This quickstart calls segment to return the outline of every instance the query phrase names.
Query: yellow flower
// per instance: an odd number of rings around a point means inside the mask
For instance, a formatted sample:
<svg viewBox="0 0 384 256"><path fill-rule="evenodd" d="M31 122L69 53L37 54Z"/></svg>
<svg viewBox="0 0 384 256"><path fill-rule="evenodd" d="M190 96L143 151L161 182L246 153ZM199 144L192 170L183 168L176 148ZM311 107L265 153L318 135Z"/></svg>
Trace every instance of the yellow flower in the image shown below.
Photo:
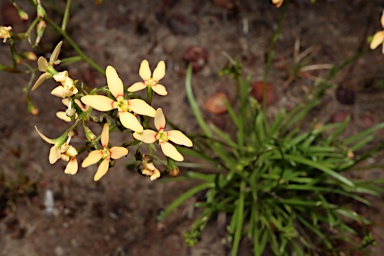
<svg viewBox="0 0 384 256"><path fill-rule="evenodd" d="M50 144L54 144L53 145L50 150L49 156L49 160L50 164L54 164L59 158L60 160L61 152L61 147L65 142L67 138L66 134L64 134L60 137L56 139L50 139L48 138L40 132L36 126L35 127L35 128L40 137L45 141Z"/></svg>
<svg viewBox="0 0 384 256"><path fill-rule="evenodd" d="M159 84L159 82L165 75L165 69L166 69L164 61L160 61L154 71L152 76L148 61L144 59L141 63L139 73L140 76L143 80L143 82L137 82L132 85L128 88L128 92L133 92L141 90L147 87L151 87L153 91L160 95L164 96L168 94L167 93L166 89L163 85Z"/></svg>
<svg viewBox="0 0 384 256"><path fill-rule="evenodd" d="M152 181L158 179L161 175L160 171L156 168L154 164L150 161L150 157L148 155L144 155L143 157L142 164L143 168L141 171L143 175L150 176L150 180Z"/></svg>
<svg viewBox="0 0 384 256"><path fill-rule="evenodd" d="M63 98L67 98L79 92L75 85L73 79L70 78L67 71L56 73L53 77L56 82L60 82L61 84L52 90L51 93L52 95Z"/></svg>
<svg viewBox="0 0 384 256"><path fill-rule="evenodd" d="M383 44L383 48L382 51L384 54L384 30L375 33L370 44L370 47L372 50L377 48L380 44ZM381 17L381 24L384 29L384 10Z"/></svg>
<svg viewBox="0 0 384 256"><path fill-rule="evenodd" d="M128 154L128 150L123 147L116 147L108 148L109 136L109 127L108 123L104 124L101 136L101 143L103 148L98 150L91 151L87 157L83 160L82 166L84 168L96 163L103 159L99 166L97 171L94 177L94 180L97 181L106 174L109 168L109 162L113 159L118 159Z"/></svg>
<svg viewBox="0 0 384 256"><path fill-rule="evenodd" d="M272 3L278 8L283 4L284 0L272 0Z"/></svg>
<svg viewBox="0 0 384 256"><path fill-rule="evenodd" d="M42 139L48 143L53 145L50 150L49 159L50 164L55 164L58 159L62 159L64 161L68 162L68 163L65 170L63 171L67 174L71 174L73 175L77 173L78 169L78 165L76 157L78 153L77 152L77 151L73 146L69 145L70 138L69 136L67 140L67 134L64 134L60 137L56 139L50 139L48 138L39 131L35 125L35 128L37 132Z"/></svg>
<svg viewBox="0 0 384 256"><path fill-rule="evenodd" d="M78 153L76 149L72 146L70 145L66 142L61 146L60 151L61 153L60 158L64 161L68 162L68 163L65 170L64 169L64 173L73 175L77 173L78 169L78 164L77 159L76 157Z"/></svg>
<svg viewBox="0 0 384 256"><path fill-rule="evenodd" d="M3 43L5 43L10 37L11 39L11 35L10 32L12 29L12 27L8 26L9 27L1 26L0 27L0 39L3 39Z"/></svg>
<svg viewBox="0 0 384 256"><path fill-rule="evenodd" d="M58 44L53 51L48 62L46 58L42 56L38 58L38 67L39 71L43 72L35 83L33 87L32 86L32 91L37 89L46 79L50 78L54 75L58 73L54 68L54 64L55 65L61 62L57 59L57 58L60 52L62 44L62 41L58 43Z"/></svg>
<svg viewBox="0 0 384 256"><path fill-rule="evenodd" d="M147 129L140 133L136 131L133 135L134 138L141 141L145 143L152 143L158 141L163 152L166 156L175 160L176 161L183 161L184 159L183 157L174 146L167 141L169 140L177 144L182 145L189 147L192 147L193 143L189 138L180 131L176 130L166 131L164 130L166 123L165 117L161 108L159 108L156 112L154 119L154 123L156 128L158 132L151 130Z"/></svg>
<svg viewBox="0 0 384 256"><path fill-rule="evenodd" d="M155 115L155 111L149 104L144 101L140 99L124 99L124 88L123 84L116 71L112 66L108 66L106 69L107 84L110 91L116 100L111 99L105 96L97 95L87 95L82 97L81 100L83 103L97 110L102 111L108 111L114 109L118 109L119 118L123 126L134 131L139 132L144 131L142 126L135 115L131 113L131 112L152 117Z"/></svg>

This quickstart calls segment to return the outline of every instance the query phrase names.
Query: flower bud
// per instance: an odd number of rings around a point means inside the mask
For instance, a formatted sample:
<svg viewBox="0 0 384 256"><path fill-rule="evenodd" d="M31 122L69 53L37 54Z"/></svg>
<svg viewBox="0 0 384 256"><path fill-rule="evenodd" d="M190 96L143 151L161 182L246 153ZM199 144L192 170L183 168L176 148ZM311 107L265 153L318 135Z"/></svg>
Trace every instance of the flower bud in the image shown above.
<svg viewBox="0 0 384 256"><path fill-rule="evenodd" d="M19 17L23 20L28 20L29 18L28 14L23 10L21 9L16 10L18 11L18 13Z"/></svg>
<svg viewBox="0 0 384 256"><path fill-rule="evenodd" d="M352 159L354 158L354 151L353 153L352 149L349 149L347 153L347 158Z"/></svg>
<svg viewBox="0 0 384 256"><path fill-rule="evenodd" d="M65 112L68 117L71 117L75 115L76 111L74 108L68 108Z"/></svg>
<svg viewBox="0 0 384 256"><path fill-rule="evenodd" d="M24 52L23 54L22 52L22 57L28 60L35 61L37 60L37 57L35 53L33 52Z"/></svg>
<svg viewBox="0 0 384 256"><path fill-rule="evenodd" d="M27 107L28 111L29 112L33 115L38 115L39 111L32 103L33 102L28 101L27 103Z"/></svg>
<svg viewBox="0 0 384 256"><path fill-rule="evenodd" d="M180 170L173 159L169 158L168 157L167 164L167 168L169 172L169 173L172 177L176 177L180 174Z"/></svg>
<svg viewBox="0 0 384 256"><path fill-rule="evenodd" d="M35 45L38 45L40 42L45 30L46 26L46 22L44 20L40 20L36 27L37 34L35 42Z"/></svg>
<svg viewBox="0 0 384 256"><path fill-rule="evenodd" d="M13 58L16 64L21 64L22 60L22 59L19 55L15 54L14 53Z"/></svg>
<svg viewBox="0 0 384 256"><path fill-rule="evenodd" d="M23 10L14 2L13 1L13 5L16 9L19 17L23 20L28 20L29 18L28 14Z"/></svg>
<svg viewBox="0 0 384 256"><path fill-rule="evenodd" d="M92 142L96 139L96 135L86 126L84 126L84 132L86 137L88 141Z"/></svg>
<svg viewBox="0 0 384 256"><path fill-rule="evenodd" d="M38 17L43 18L46 16L46 12L44 8L39 4L37 6L37 13Z"/></svg>

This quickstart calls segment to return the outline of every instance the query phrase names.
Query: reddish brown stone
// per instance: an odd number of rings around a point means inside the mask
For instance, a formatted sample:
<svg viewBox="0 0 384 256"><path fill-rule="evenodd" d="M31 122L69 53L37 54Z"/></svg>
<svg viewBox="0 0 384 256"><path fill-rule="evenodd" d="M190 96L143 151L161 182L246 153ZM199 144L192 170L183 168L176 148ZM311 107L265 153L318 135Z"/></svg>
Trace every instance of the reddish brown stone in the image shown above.
<svg viewBox="0 0 384 256"><path fill-rule="evenodd" d="M173 14L172 16L171 14L167 20L167 24L172 33L176 35L195 36L199 33L200 30L199 25L190 18L184 15L180 14Z"/></svg>
<svg viewBox="0 0 384 256"><path fill-rule="evenodd" d="M193 72L196 72L201 70L205 65L208 61L208 51L205 49L199 46L189 46L184 52L182 57L184 61L185 61L187 65L191 64Z"/></svg>
<svg viewBox="0 0 384 256"><path fill-rule="evenodd" d="M263 88L264 84L263 81L257 81L251 84L251 96L253 96L261 105L263 101ZM278 98L277 96L277 92L273 84L268 82L265 84L266 88L266 104L269 106L275 104Z"/></svg>
<svg viewBox="0 0 384 256"><path fill-rule="evenodd" d="M359 116L361 127L362 127L366 129L367 129L375 125L376 123L375 118L370 114L362 114Z"/></svg>
<svg viewBox="0 0 384 256"><path fill-rule="evenodd" d="M332 123L344 122L348 116L351 116L351 113L350 112L341 110L336 112L331 116L329 121Z"/></svg>
<svg viewBox="0 0 384 256"><path fill-rule="evenodd" d="M229 97L223 92L217 92L207 98L206 99L204 102L204 105L208 112L218 115L223 114L227 112L227 107L226 109L225 101L228 101L229 103Z"/></svg>

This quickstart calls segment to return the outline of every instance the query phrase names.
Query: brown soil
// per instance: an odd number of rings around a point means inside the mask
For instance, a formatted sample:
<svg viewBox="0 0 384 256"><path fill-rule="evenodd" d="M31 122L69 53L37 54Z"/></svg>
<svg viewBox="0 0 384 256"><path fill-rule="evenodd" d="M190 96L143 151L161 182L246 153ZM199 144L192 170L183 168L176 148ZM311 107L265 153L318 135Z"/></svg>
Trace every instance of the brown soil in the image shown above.
<svg viewBox="0 0 384 256"><path fill-rule="evenodd" d="M29 76L2 73L0 78L1 88L0 108L1 170L9 180L21 180L19 173L26 175L37 184L37 195L33 195L33 188L22 183L18 188L21 195L29 190L29 195L17 196L18 200L5 210L0 221L0 255L8 256L83 255L163 255L224 256L229 252L220 220L209 223L200 243L191 249L186 247L182 235L197 216L193 209L193 199L178 209L162 223L155 222L156 215L179 195L192 186L192 182L164 183L157 181L153 182L135 171L126 169L124 161L120 161L98 182L92 181L96 166L81 170L74 176L65 175L63 162L50 165L48 161L49 145L42 141L34 129L35 124L48 138L58 137L68 125L55 117L55 112L64 108L59 99L49 95L54 85L48 81L30 95L39 110L39 116L28 114L22 89L28 82ZM152 68L160 59L167 63L167 74L163 81L169 93L167 97L154 99L154 107L162 107L168 118L189 133L198 129L185 96L184 84L185 72L184 51L193 45L206 48L209 59L198 62L203 67L193 75L193 85L199 105L204 108L204 100L217 91L228 93L231 102L235 102L233 84L217 75L226 62L224 52L242 62L246 75L251 75L254 81L261 80L267 51L282 10L274 8L268 0L261 1L243 0L229 6L230 0L160 1L121 1L111 0L99 6L93 1L74 1L69 30L72 37L89 56L102 67L114 65L126 86L139 80L138 69L141 59L148 59ZM269 78L277 94L270 108L272 114L282 107L290 108L300 101L313 84L312 76L325 75L325 71L306 72L291 81L286 69L293 65L294 41L300 42L300 53L313 46L313 57L308 64L338 64L367 47L366 37L381 29L380 22L382 1L346 1L319 0L312 6L309 0L295 0L288 8L276 48L274 61ZM343 119L346 113L353 117L348 129L349 134L358 132L384 120L383 57L379 49L370 52L340 72L333 80L335 86L325 94L321 107L315 113L317 120L323 123ZM372 248L372 255L384 255L384 230L382 219L384 201L380 198L373 198L373 207L358 209L374 222L372 228L378 245ZM83 63L69 67L70 76L85 82L91 87L105 85L105 78ZM60 38L49 30L38 50L41 55L49 53ZM44 195L47 190L53 190L55 206L54 214L50 218L45 214ZM207 119L224 129L228 128L226 114L218 116L205 112ZM368 172L353 173L354 177L365 179L384 178L381 168ZM0 44L0 64L9 63L9 52L6 44ZM42 1L47 7L63 9L63 1ZM65 41L61 56L75 55ZM239 255L252 255L249 245L245 242ZM383 133L379 133L376 141L383 141ZM370 163L378 163L381 159L377 156ZM22 29L25 24L13 23ZM1 19L6 19L4 10Z"/></svg>

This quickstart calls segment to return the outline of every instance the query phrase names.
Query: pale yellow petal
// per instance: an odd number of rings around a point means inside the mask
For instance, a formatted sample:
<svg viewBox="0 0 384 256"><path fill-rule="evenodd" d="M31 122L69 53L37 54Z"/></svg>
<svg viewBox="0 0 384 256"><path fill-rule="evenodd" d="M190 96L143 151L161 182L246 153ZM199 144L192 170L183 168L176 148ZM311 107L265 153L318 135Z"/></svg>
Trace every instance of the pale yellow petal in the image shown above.
<svg viewBox="0 0 384 256"><path fill-rule="evenodd" d="M156 132L152 130L147 129L140 133L136 132L133 135L134 138L148 144L155 142L157 140L156 138L157 132Z"/></svg>
<svg viewBox="0 0 384 256"><path fill-rule="evenodd" d="M110 155L112 159L118 159L122 157L127 155L128 153L128 149L127 149L123 147L112 147L110 150Z"/></svg>
<svg viewBox="0 0 384 256"><path fill-rule="evenodd" d="M283 4L284 0L272 0L272 3L278 8Z"/></svg>
<svg viewBox="0 0 384 256"><path fill-rule="evenodd" d="M81 110L85 111L88 109L84 106L83 105L80 100L76 99L74 100L76 101L74 101L77 106L78 104L78 106Z"/></svg>
<svg viewBox="0 0 384 256"><path fill-rule="evenodd" d="M115 101L105 96L97 95L86 95L81 98L81 101L85 104L92 107L93 108L100 111L108 111L114 109L113 104Z"/></svg>
<svg viewBox="0 0 384 256"><path fill-rule="evenodd" d="M108 146L109 138L109 124L107 123L105 123L103 127L102 133L101 136L101 143L103 147L107 147Z"/></svg>
<svg viewBox="0 0 384 256"><path fill-rule="evenodd" d="M65 91L63 86L61 85L58 86L51 91L51 94L57 97L64 98L65 98L64 93L65 95Z"/></svg>
<svg viewBox="0 0 384 256"><path fill-rule="evenodd" d="M37 126L35 126L35 129L41 138L45 141L50 144L55 144L54 140L50 139L44 135L38 130Z"/></svg>
<svg viewBox="0 0 384 256"><path fill-rule="evenodd" d="M65 81L68 76L68 72L67 71L64 71L60 72L54 75L53 77L56 82L65 82Z"/></svg>
<svg viewBox="0 0 384 256"><path fill-rule="evenodd" d="M143 131L143 127L142 126L135 116L131 113L127 112L119 112L119 117L121 122L123 126L136 132L141 132Z"/></svg>
<svg viewBox="0 0 384 256"><path fill-rule="evenodd" d="M156 111L156 113L154 119L154 123L157 130L164 129L166 124L166 122L165 117L161 108L158 108Z"/></svg>
<svg viewBox="0 0 384 256"><path fill-rule="evenodd" d="M134 112L141 115L145 115L147 116L154 117L156 112L155 109L146 102L144 100L138 99L130 99L132 100L128 100L129 108Z"/></svg>
<svg viewBox="0 0 384 256"><path fill-rule="evenodd" d="M184 159L183 157L177 150L173 145L167 142L160 144L162 150L164 154L165 155L170 158L174 159L176 161L183 161Z"/></svg>
<svg viewBox="0 0 384 256"><path fill-rule="evenodd" d="M74 158L71 158L67 165L65 170L64 171L65 174L68 174L73 175L77 173L78 169L78 163L76 157L72 157Z"/></svg>
<svg viewBox="0 0 384 256"><path fill-rule="evenodd" d="M153 91L159 95L163 96L167 95L167 91L165 87L164 86L160 84L155 84L157 85L151 86L151 87Z"/></svg>
<svg viewBox="0 0 384 256"><path fill-rule="evenodd" d="M384 10L383 10L381 18L381 24L383 28L384 26Z"/></svg>
<svg viewBox="0 0 384 256"><path fill-rule="evenodd" d="M82 167L84 167L84 168L96 163L102 158L102 150L94 150L96 151L91 151L87 157L86 157L82 163Z"/></svg>
<svg viewBox="0 0 384 256"><path fill-rule="evenodd" d="M370 44L370 47L372 50L377 48L379 45L383 43L384 39L384 31L380 31L376 33L375 33L372 40Z"/></svg>
<svg viewBox="0 0 384 256"><path fill-rule="evenodd" d="M94 181L97 181L104 176L107 172L109 168L109 163L110 159L106 158L108 159L104 159L99 166L97 171L94 177Z"/></svg>
<svg viewBox="0 0 384 256"><path fill-rule="evenodd" d="M123 97L124 95L124 88L122 80L119 77L116 71L112 66L108 66L106 69L106 75L108 87L112 94L117 100L119 96Z"/></svg>
<svg viewBox="0 0 384 256"><path fill-rule="evenodd" d="M129 93L130 92L135 92L143 89L147 87L146 86L145 83L141 82L136 82L127 89Z"/></svg>
<svg viewBox="0 0 384 256"><path fill-rule="evenodd" d="M175 143L181 145L189 147L192 147L193 145L192 141L184 134L180 131L176 130L172 130L167 132L168 139Z"/></svg>
<svg viewBox="0 0 384 256"><path fill-rule="evenodd" d="M151 78L151 72L148 61L147 60L143 60L141 63L140 67L139 72L140 77L145 81Z"/></svg>
<svg viewBox="0 0 384 256"><path fill-rule="evenodd" d="M45 80L49 78L50 74L48 73L45 73L41 74L35 83L31 90L33 91L37 89Z"/></svg>
<svg viewBox="0 0 384 256"><path fill-rule="evenodd" d="M77 148L75 148L71 145L69 145L69 147L66 152L69 156L73 157L77 155L78 153L76 149Z"/></svg>
<svg viewBox="0 0 384 256"><path fill-rule="evenodd" d="M60 152L60 148L55 146L55 145L51 147L49 155L49 160L50 164L54 164L58 159L60 159L61 154Z"/></svg>
<svg viewBox="0 0 384 256"><path fill-rule="evenodd" d="M68 98L64 98L63 100L62 98L62 104L68 107L70 100Z"/></svg>
<svg viewBox="0 0 384 256"><path fill-rule="evenodd" d="M153 172L154 173L150 176L150 180L152 181L158 179L161 175L160 171L158 169L154 169Z"/></svg>
<svg viewBox="0 0 384 256"><path fill-rule="evenodd" d="M73 79L69 77L65 77L63 81L61 82L64 87L67 87L67 89L72 91L73 94L76 94L78 91L74 83Z"/></svg>
<svg viewBox="0 0 384 256"><path fill-rule="evenodd" d="M164 61L160 61L155 69L153 73L153 79L157 81L161 80L165 75L166 68L165 63Z"/></svg>
<svg viewBox="0 0 384 256"><path fill-rule="evenodd" d="M63 43L64 42L60 41L55 48L52 53L50 57L50 58L49 62L52 63L57 59L61 49Z"/></svg>
<svg viewBox="0 0 384 256"><path fill-rule="evenodd" d="M48 62L42 55L40 58L39 56L37 63L38 61L38 70L42 72L45 72L47 70L48 66Z"/></svg>
<svg viewBox="0 0 384 256"><path fill-rule="evenodd" d="M67 122L71 122L71 118L67 116L65 112L64 111L60 111L56 113L56 116L60 119Z"/></svg>

